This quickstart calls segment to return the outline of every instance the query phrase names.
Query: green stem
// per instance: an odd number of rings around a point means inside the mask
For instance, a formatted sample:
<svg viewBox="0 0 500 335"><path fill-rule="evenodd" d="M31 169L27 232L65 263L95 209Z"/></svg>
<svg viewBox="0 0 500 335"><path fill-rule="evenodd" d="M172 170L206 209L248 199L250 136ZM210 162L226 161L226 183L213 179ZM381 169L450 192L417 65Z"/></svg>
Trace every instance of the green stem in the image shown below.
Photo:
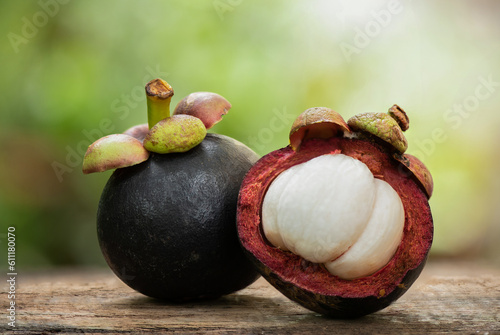
<svg viewBox="0 0 500 335"><path fill-rule="evenodd" d="M165 81L161 79L154 79L147 84L145 88L146 92L147 100L148 124L150 129L157 123L161 120L166 118L170 116L170 106L171 98L174 93L172 87Z"/></svg>

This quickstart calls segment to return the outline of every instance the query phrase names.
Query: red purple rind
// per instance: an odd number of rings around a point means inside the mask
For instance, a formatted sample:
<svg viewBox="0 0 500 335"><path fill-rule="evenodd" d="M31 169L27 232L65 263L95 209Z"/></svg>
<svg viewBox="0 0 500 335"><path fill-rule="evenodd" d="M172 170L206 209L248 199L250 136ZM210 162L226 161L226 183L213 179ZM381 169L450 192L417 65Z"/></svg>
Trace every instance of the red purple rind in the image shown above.
<svg viewBox="0 0 500 335"><path fill-rule="evenodd" d="M337 318L349 318L362 316L384 308L403 294L417 278L423 267L432 242L433 234L432 216L426 195L418 184L406 173L401 173L398 162L378 144L360 139L333 138L326 140L312 139L304 142L300 151L296 152L289 147L277 150L261 158L246 175L240 190L238 206L238 232L241 244L249 257L256 265L262 275L274 286L284 294L308 309ZM343 280L331 274L322 266L305 261L301 257L274 247L267 242L262 232L260 221L262 201L269 185L282 171L321 155L343 153L359 160L367 165L376 178L384 180L390 184L400 196L405 210L405 226L403 239L395 255L386 266L370 276L352 280Z"/></svg>

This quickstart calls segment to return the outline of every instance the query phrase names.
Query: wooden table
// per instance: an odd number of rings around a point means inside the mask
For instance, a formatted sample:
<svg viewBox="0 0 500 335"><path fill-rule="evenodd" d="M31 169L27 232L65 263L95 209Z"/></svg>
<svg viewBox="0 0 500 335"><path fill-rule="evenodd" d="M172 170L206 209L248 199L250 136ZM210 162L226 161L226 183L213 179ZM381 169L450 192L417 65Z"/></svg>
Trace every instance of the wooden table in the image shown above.
<svg viewBox="0 0 500 335"><path fill-rule="evenodd" d="M179 305L163 303L146 297L128 288L106 269L95 270L83 269L38 273L18 273L16 292L16 331L28 334L61 333L143 333L164 332L204 334L272 334L276 333L291 334L344 334L348 333L363 334L391 333L398 334L419 334L455 332L473 334L500 334L500 269L489 265L480 265L476 262L429 262L422 275L403 297L384 310L356 320L332 320L311 312L288 300L262 279L245 289L214 301ZM0 333L14 329L7 325L7 314L1 318ZM8 306L6 287L2 287L2 314Z"/></svg>

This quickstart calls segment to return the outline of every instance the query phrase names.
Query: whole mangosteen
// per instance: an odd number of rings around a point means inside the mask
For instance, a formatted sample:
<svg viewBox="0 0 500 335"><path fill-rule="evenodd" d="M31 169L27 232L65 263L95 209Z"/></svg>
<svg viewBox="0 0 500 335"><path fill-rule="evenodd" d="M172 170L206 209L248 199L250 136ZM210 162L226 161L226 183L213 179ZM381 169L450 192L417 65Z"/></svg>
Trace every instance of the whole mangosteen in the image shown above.
<svg viewBox="0 0 500 335"><path fill-rule="evenodd" d="M207 129L219 121L231 106L222 96L213 93L201 92L190 94L179 103L171 117L169 107L173 91L169 84L159 78L146 84L149 123L132 127L123 134L110 135L100 139L89 146L84 159L83 172L88 173L116 169L108 181L102 193L98 207L97 220L98 240L105 259L115 274L130 287L148 296L173 301L214 298L242 289L256 280L260 275L244 255L238 240L236 229L236 215L238 192L244 176L258 158L252 150L232 138L215 134L207 134Z"/></svg>
<svg viewBox="0 0 500 335"><path fill-rule="evenodd" d="M407 142L403 134L409 123L406 113L395 104L387 113L367 113L354 116L346 123L339 114L330 109L321 107L308 109L297 118L290 131L290 145L262 157L247 174L240 190L237 221L239 238L248 256L266 279L286 296L311 310L336 318L349 318L358 317L383 309L407 291L423 269L433 239L433 222L428 201L434 187L431 175L422 162L413 156L406 154Z"/></svg>

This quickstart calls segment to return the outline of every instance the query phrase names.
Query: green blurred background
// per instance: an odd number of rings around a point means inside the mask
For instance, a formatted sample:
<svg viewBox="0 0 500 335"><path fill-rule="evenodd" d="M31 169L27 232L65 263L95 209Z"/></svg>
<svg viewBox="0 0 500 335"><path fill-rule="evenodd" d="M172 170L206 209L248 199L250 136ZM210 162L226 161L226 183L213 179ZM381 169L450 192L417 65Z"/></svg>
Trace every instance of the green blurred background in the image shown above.
<svg viewBox="0 0 500 335"><path fill-rule="evenodd" d="M162 77L174 87L173 104L193 91L214 91L226 97L233 105L232 111L212 131L234 137L262 155L287 145L289 128L295 117L310 106L328 106L347 118L361 112L384 112L396 102L410 115L409 152L418 156L433 173L436 188L430 202L435 220L435 240L432 251L434 257L474 258L499 264L500 214L499 142L500 114L500 1L466 1L275 1L225 0L196 1L40 0L39 1L0 1L0 109L0 246L6 249L7 226L16 227L18 267L29 268L81 265L85 266L104 265L96 239L95 216L100 193L111 172L84 176L81 171L81 161L87 146L101 136L121 132L133 125L147 121L143 87L151 78Z"/></svg>

